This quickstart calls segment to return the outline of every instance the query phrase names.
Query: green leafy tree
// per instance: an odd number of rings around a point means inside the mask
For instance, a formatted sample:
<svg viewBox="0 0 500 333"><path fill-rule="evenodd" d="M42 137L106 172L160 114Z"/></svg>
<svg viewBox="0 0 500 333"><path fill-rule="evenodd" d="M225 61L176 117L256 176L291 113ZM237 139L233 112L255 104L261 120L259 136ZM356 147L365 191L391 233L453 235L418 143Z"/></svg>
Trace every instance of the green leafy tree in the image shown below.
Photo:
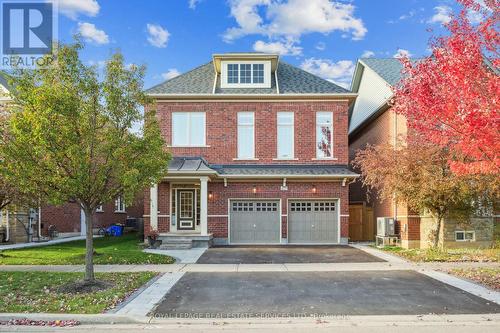
<svg viewBox="0 0 500 333"><path fill-rule="evenodd" d="M386 144L370 146L358 151L353 162L355 168L361 172L363 185L376 192L379 198L383 200L392 200L395 196L399 202L404 202L413 210L419 212L428 212L434 217L435 227L432 239L434 247L442 245L440 236L443 232L443 224L445 217L452 217L463 223L467 223L471 215L491 207L494 200L498 197L499 181L497 175L458 175L451 170L448 162L452 157L449 149L437 146L416 135L412 135L406 138L400 137L396 145Z"/></svg>
<svg viewBox="0 0 500 333"><path fill-rule="evenodd" d="M57 204L72 200L80 205L86 217L86 231L85 282L95 282L93 264L93 216L98 206L121 195L127 203L131 201L135 193L159 181L166 171L169 155L164 149L164 144L154 111L150 107L144 115L140 112L143 105L152 103L143 92L144 67L126 66L121 53L114 53L107 62L101 80L96 66L86 66L78 57L83 45L79 41L71 45L58 45L55 65L49 68L32 70L16 70L10 75L11 93L13 99L7 129L0 146L6 168L11 179L28 191L37 193L50 203ZM144 122L141 134L132 132L134 124Z"/></svg>

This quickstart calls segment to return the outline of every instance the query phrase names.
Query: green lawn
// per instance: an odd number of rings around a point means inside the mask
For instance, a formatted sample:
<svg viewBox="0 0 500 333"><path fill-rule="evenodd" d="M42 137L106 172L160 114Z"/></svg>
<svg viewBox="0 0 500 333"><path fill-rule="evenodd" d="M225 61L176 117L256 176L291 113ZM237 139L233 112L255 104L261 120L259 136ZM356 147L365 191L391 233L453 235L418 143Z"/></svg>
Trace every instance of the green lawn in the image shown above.
<svg viewBox="0 0 500 333"><path fill-rule="evenodd" d="M500 247L496 246L491 248L481 249L471 249L467 248L447 249L440 250L432 249L405 249L400 247L390 246L386 246L382 250L386 251L416 262L500 262Z"/></svg>
<svg viewBox="0 0 500 333"><path fill-rule="evenodd" d="M175 261L172 257L154 254L150 254L142 252L143 248L136 234L132 233L119 237L106 237L94 239L94 247L96 252L94 259L94 264L169 264ZM81 240L47 246L29 248L12 250L7 250L0 252L0 265L44 265L67 264L84 264L85 250L85 241Z"/></svg>
<svg viewBox="0 0 500 333"><path fill-rule="evenodd" d="M150 272L116 273L97 273L95 278L113 283L114 286L106 290L82 294L71 294L59 291L59 287L66 284L83 278L83 273L37 272L0 272L0 312L4 313L8 312L15 313L23 312L48 313L101 313L114 307L129 295L156 275L156 273Z"/></svg>

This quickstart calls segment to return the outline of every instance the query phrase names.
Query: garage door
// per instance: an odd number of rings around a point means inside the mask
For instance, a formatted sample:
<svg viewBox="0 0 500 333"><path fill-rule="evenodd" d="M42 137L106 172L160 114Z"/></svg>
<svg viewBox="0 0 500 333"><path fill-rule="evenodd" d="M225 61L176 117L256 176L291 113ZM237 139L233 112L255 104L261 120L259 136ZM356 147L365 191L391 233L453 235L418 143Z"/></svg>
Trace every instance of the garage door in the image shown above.
<svg viewBox="0 0 500 333"><path fill-rule="evenodd" d="M230 212L230 244L259 244L280 243L280 222L279 201L263 201L240 200L236 201L231 201Z"/></svg>
<svg viewBox="0 0 500 333"><path fill-rule="evenodd" d="M288 209L288 243L338 243L338 232L339 228L337 207L337 200L320 200L316 201L290 201Z"/></svg>

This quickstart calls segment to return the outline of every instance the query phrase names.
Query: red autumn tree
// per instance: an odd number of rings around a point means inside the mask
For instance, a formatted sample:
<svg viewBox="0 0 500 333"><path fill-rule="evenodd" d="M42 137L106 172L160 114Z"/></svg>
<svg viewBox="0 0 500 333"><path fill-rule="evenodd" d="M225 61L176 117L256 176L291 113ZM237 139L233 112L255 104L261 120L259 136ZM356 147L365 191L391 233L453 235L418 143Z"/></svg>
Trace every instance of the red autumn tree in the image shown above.
<svg viewBox="0 0 500 333"><path fill-rule="evenodd" d="M394 97L394 111L406 116L409 127L424 135L433 144L450 149L452 153L449 162L452 171L458 174L497 174L500 170L500 83L498 74L500 37L498 29L500 0L486 0L481 5L475 0L458 0L464 7L458 15L454 15L446 26L449 31L449 35L431 40L432 55L414 63L407 58L402 58L404 78L395 88ZM482 19L479 24L472 24L470 20L471 14Z"/></svg>

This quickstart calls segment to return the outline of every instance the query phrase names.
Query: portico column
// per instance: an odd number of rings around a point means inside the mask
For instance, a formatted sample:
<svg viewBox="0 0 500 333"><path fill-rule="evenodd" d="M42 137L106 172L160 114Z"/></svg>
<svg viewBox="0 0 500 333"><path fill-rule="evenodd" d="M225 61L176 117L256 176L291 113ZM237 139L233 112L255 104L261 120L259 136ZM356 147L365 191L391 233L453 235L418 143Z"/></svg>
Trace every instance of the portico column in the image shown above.
<svg viewBox="0 0 500 333"><path fill-rule="evenodd" d="M200 180L200 219L201 235L208 235L208 200L207 187L208 177L201 177Z"/></svg>
<svg viewBox="0 0 500 333"><path fill-rule="evenodd" d="M150 226L151 230L158 230L158 186L156 183L154 186L150 188Z"/></svg>

